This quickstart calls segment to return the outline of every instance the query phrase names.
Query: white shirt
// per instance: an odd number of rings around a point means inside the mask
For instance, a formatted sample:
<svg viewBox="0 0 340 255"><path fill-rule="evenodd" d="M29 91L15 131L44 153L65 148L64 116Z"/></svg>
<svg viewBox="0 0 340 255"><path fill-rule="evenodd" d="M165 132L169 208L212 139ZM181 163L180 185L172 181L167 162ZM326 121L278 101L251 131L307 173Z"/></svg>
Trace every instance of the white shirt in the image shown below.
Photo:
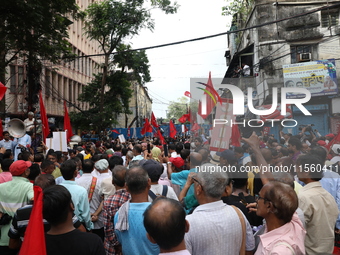
<svg viewBox="0 0 340 255"><path fill-rule="evenodd" d="M228 205L224 204L222 200L220 201L204 204L197 207L191 215L187 215L186 218L190 224L190 228L189 232L185 234L185 239L186 247L190 253L197 255L205 255L209 254L220 255L239 255L240 253L242 238L243 237L242 230L242 226L238 215L234 208ZM245 216L243 216L246 224L246 251L252 251L255 247L255 242L251 227Z"/></svg>
<svg viewBox="0 0 340 255"><path fill-rule="evenodd" d="M35 119L33 117L32 120L28 120L30 119L28 118L24 120L24 122L26 129L27 132L31 130L31 129L34 125L34 123Z"/></svg>
<svg viewBox="0 0 340 255"><path fill-rule="evenodd" d="M243 73L245 76L249 76L250 74L250 67L248 65L244 65L243 69Z"/></svg>
<svg viewBox="0 0 340 255"><path fill-rule="evenodd" d="M337 162L340 161L340 156L335 156L329 161L333 164Z"/></svg>

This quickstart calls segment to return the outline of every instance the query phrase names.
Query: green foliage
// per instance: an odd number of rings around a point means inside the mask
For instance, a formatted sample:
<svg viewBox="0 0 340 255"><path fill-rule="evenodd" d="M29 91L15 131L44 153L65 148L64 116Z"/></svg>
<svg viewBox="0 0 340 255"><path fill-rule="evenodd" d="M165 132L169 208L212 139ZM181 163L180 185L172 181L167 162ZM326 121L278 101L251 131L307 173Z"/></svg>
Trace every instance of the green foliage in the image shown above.
<svg viewBox="0 0 340 255"><path fill-rule="evenodd" d="M188 113L188 109L190 109L190 112L195 113L198 111L198 103L196 102L189 102L188 98L186 97L180 97L182 98L178 98L176 102L172 101L170 103L168 107L167 115L167 119L177 118L175 119L178 120L183 114L187 114Z"/></svg>
<svg viewBox="0 0 340 255"><path fill-rule="evenodd" d="M66 39L68 38L68 26L72 23L71 19L77 15L78 7L75 0L52 0L54 1L38 0L29 1L21 0L14 1L2 1L0 8L1 17L0 34L0 56L1 66L7 66L16 56L25 55L29 52L34 52L36 56L55 63L59 61L62 55L70 52L70 45ZM35 61L39 61L37 58Z"/></svg>
<svg viewBox="0 0 340 255"><path fill-rule="evenodd" d="M90 106L90 110L70 114L72 122L78 127L86 127L88 128L91 123L93 129L101 130L104 127L109 127L116 123L116 114L125 113L129 114L129 100L132 95L132 91L130 88L130 82L128 81L128 77L127 73L118 72L111 74L107 77L107 84L104 99L104 109L101 111L98 103L101 97L100 92L102 74L96 75L94 80L89 85L85 87L83 93L79 95L78 101L83 102L87 102Z"/></svg>
<svg viewBox="0 0 340 255"><path fill-rule="evenodd" d="M228 3L226 6L222 7L222 15L226 16L230 15L232 16L237 13L240 14L241 14L242 17L246 18L250 11L252 7L254 0L244 0L240 1L236 0L227 0L227 4Z"/></svg>
<svg viewBox="0 0 340 255"><path fill-rule="evenodd" d="M114 55L113 62L114 63L118 63L118 67L122 69L122 73L123 72L127 70L132 70L133 74L133 78L139 82L140 84L144 84L151 81L151 78L149 70L149 64L148 66L149 61L146 54L144 50L142 51L127 51L132 49L130 45L121 44L117 47L118 53Z"/></svg>

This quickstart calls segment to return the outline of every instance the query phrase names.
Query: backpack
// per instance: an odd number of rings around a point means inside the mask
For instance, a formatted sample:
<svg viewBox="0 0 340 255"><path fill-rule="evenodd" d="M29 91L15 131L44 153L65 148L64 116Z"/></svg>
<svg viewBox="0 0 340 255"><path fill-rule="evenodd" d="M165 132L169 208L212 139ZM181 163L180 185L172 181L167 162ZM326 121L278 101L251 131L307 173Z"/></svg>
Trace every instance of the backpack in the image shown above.
<svg viewBox="0 0 340 255"><path fill-rule="evenodd" d="M163 189L162 193L161 197L162 196L166 197L168 191L168 187L167 185L163 185ZM149 195L153 201L156 197L158 197L155 193L150 190L149 191Z"/></svg>

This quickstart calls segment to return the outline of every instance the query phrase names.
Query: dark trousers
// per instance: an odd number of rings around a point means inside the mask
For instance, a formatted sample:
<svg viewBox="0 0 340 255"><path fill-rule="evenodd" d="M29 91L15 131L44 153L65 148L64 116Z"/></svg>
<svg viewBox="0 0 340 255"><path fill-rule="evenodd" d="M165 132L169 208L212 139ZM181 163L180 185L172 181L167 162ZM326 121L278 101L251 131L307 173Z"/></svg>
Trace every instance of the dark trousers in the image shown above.
<svg viewBox="0 0 340 255"><path fill-rule="evenodd" d="M0 246L0 254L3 255L15 255L20 251L18 250L9 249L9 247L7 246Z"/></svg>

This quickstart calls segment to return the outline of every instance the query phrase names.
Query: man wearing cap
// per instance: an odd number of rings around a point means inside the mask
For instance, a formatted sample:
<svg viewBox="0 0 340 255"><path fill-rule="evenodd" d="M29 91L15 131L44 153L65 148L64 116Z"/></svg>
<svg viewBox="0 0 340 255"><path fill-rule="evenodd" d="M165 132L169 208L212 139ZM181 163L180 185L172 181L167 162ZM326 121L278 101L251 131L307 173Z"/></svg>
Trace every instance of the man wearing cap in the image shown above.
<svg viewBox="0 0 340 255"><path fill-rule="evenodd" d="M151 187L149 191L149 196L147 201L152 202L156 197L161 196L167 197L176 200L178 200L177 196L172 187L170 187L166 185L162 185L158 183L160 177L163 171L163 166L158 162L154 160L150 159L151 160L145 160L140 162L141 167L145 170L146 170L148 174L151 181Z"/></svg>
<svg viewBox="0 0 340 255"><path fill-rule="evenodd" d="M0 217L6 218L6 214L13 217L17 209L21 207L26 205L32 199L34 195L33 190L33 184L29 182L27 178L30 172L29 168L32 164L30 161L17 160L16 162L12 163L10 167L10 171L12 175L12 181L7 182L0 184ZM8 233L10 226L12 220L11 219L5 224L1 226L0 249L0 254L3 255L12 254L13 251L9 249L9 238Z"/></svg>

